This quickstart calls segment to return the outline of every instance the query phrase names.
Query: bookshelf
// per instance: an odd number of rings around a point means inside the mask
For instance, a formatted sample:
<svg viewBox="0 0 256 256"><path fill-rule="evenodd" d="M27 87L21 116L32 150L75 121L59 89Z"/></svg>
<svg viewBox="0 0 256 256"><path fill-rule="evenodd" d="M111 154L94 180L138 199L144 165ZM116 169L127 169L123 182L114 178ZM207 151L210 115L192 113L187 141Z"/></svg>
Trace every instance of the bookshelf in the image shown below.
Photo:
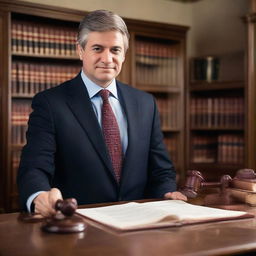
<svg viewBox="0 0 256 256"><path fill-rule="evenodd" d="M204 75L196 75L203 79L195 79L195 69L193 67L194 59L192 59L190 67L191 71L187 94L187 139L188 143L187 152L187 168L199 170L207 180L216 181L220 179L221 175L228 174L233 177L238 169L247 167L246 154L247 143L246 134L247 125L246 106L246 86L244 58L240 58L240 73L237 77L245 79L232 80L227 78L229 73L225 72L225 79L217 78L208 82ZM224 65L218 68L221 68L228 70Z"/></svg>
<svg viewBox="0 0 256 256"><path fill-rule="evenodd" d="M178 172L178 177L182 179L184 174L179 171L183 170L184 154L180 154L179 152L184 152L184 116L180 115L180 113L184 113L184 87L183 83L184 75L180 69L184 64L182 57L183 46L180 40L178 40L169 36L158 36L157 40L149 34L134 33L133 36L134 45L133 54L133 66L134 70L132 79L132 83L137 88L152 93L156 99L159 111L165 143L172 160Z"/></svg>
<svg viewBox="0 0 256 256"><path fill-rule="evenodd" d="M73 10L17 1L0 0L0 30L1 34L0 41L0 61L2 68L0 72L0 102L1 106L0 113L1 142L0 149L1 156L0 163L0 186L2 197L0 197L0 211L14 211L18 209L18 197L16 185L16 178L21 150L25 142L25 136L32 97L38 92L55 86L66 80L75 76L82 66L75 52L75 40L78 23L86 13ZM130 45L122 71L118 78L119 80L151 93L155 96L159 108L166 145L177 170L179 179L184 178L184 146L185 142L184 129L185 118L184 110L185 52L187 27L153 22L125 19L131 36Z"/></svg>

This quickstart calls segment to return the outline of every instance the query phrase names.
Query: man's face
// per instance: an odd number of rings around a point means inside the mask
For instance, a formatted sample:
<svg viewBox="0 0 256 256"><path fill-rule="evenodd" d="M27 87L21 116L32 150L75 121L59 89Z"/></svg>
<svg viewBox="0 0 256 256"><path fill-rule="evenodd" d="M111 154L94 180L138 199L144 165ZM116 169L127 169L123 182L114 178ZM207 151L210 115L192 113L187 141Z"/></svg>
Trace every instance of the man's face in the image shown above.
<svg viewBox="0 0 256 256"><path fill-rule="evenodd" d="M124 44L124 40L123 36L120 32L116 31L109 31L105 32L90 32L87 38L87 42L84 49L78 45L78 50L80 58L83 63L83 70L90 80L91 80L102 87L107 87L116 76L120 73L125 57Z"/></svg>

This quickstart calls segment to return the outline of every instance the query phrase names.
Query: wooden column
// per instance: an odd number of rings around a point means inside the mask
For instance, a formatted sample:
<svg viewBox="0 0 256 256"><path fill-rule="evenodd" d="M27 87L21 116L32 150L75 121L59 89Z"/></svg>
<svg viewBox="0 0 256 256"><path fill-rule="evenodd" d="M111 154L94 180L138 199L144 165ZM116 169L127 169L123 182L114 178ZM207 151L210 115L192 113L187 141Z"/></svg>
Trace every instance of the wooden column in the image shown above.
<svg viewBox="0 0 256 256"><path fill-rule="evenodd" d="M6 201L5 199L7 195L8 186L7 179L8 174L7 171L9 167L10 152L8 148L10 142L9 139L9 130L10 106L9 108L10 101L8 97L10 89L9 87L10 73L7 71L10 70L9 47L9 24L10 16L9 12L0 11L0 68L0 121L0 182L0 194L1 192L0 201L0 213L5 209L7 208Z"/></svg>
<svg viewBox="0 0 256 256"><path fill-rule="evenodd" d="M256 87L255 89L256 83L256 73L255 69L256 59L256 0L251 0L251 13L247 15L248 33L248 63L247 61L248 68L248 72L247 77L248 81L247 102L248 119L247 126L248 124L247 134L248 148L247 146L248 151L246 152L247 160L247 167L251 168L256 169Z"/></svg>

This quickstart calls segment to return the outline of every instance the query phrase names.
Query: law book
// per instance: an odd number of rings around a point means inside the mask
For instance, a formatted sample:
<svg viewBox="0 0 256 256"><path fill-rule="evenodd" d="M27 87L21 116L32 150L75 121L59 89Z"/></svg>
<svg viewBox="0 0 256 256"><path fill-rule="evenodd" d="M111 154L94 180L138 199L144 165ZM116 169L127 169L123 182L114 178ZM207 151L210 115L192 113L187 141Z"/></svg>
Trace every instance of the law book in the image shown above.
<svg viewBox="0 0 256 256"><path fill-rule="evenodd" d="M256 179L242 179L234 178L232 181L232 186L235 188L251 191L252 191L256 192Z"/></svg>
<svg viewBox="0 0 256 256"><path fill-rule="evenodd" d="M207 207L194 205L178 200L165 200L161 201L147 202L143 203L131 202L122 204L95 208L78 209L77 213L89 219L119 231L128 231L145 229L166 227L179 226L190 224L229 220L240 218L252 217L254 216L242 211L233 211Z"/></svg>
<svg viewBox="0 0 256 256"><path fill-rule="evenodd" d="M228 191L232 197L239 201L243 203L249 204L251 206L256 206L256 192L252 191L245 190L241 189L233 188L228 188Z"/></svg>

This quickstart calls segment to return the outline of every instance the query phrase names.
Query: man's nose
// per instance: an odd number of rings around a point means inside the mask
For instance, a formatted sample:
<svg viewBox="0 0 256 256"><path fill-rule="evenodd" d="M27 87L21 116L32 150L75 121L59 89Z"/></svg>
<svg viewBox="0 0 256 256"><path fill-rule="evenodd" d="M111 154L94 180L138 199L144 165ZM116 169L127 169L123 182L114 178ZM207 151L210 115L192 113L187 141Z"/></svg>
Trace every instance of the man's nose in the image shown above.
<svg viewBox="0 0 256 256"><path fill-rule="evenodd" d="M111 52L107 49L105 49L102 53L101 58L102 62L107 63L113 62L112 61L112 57L113 57Z"/></svg>

